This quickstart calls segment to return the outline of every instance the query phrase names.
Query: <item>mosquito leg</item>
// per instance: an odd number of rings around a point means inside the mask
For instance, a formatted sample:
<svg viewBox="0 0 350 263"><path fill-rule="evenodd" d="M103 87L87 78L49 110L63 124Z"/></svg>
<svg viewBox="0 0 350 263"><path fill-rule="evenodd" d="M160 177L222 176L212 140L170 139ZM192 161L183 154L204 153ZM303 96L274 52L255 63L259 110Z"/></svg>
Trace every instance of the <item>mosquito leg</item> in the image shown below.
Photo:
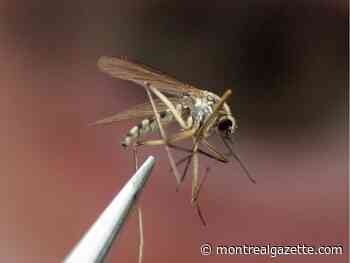
<svg viewBox="0 0 350 263"><path fill-rule="evenodd" d="M150 86L149 85L145 85L147 86L145 89L149 98L150 101L156 118L162 139L162 140L167 141L167 138L165 132L161 123L159 113L156 108L151 92L149 90ZM180 177L179 173L175 164L175 162L169 147L165 143L165 147L168 157L169 161L173 171L175 177L178 185L180 182Z"/></svg>
<svg viewBox="0 0 350 263"><path fill-rule="evenodd" d="M133 149L133 155L135 167L135 171L137 171L138 167L138 158L136 145L135 147L134 145L132 151Z"/></svg>
<svg viewBox="0 0 350 263"><path fill-rule="evenodd" d="M198 152L198 145L202 138L205 130L210 125L212 121L226 101L231 94L231 90L227 90L221 98L219 102L214 106L214 110L213 111L209 116L206 122L198 129L193 137L194 137L193 155L192 160L193 158L193 171L192 192L192 196L191 203L196 207L199 214L201 214L199 209L198 206L197 201L201 185L201 184L198 183L198 172L199 166L198 155L197 150ZM208 149L211 149L208 145Z"/></svg>
<svg viewBox="0 0 350 263"><path fill-rule="evenodd" d="M177 165L179 165L184 162L187 161L181 181L183 181L185 176L186 175L193 157L193 153L179 160L176 164ZM209 166L206 170L206 172L201 181L199 185L197 193L198 192L199 194L199 191L204 182L205 181L208 174L210 170ZM198 194L197 195L198 197Z"/></svg>
<svg viewBox="0 0 350 263"><path fill-rule="evenodd" d="M143 224L142 210L140 204L138 207L138 214L139 232L139 252L138 263L142 263L143 257L144 241Z"/></svg>
<svg viewBox="0 0 350 263"><path fill-rule="evenodd" d="M191 154L190 154L186 156L177 161L176 164L178 167L180 165L187 160L193 155Z"/></svg>
<svg viewBox="0 0 350 263"><path fill-rule="evenodd" d="M145 86L155 94L169 109L183 130L184 129L188 129L188 128L185 122L173 104L168 98L155 88L151 87L146 81Z"/></svg>
<svg viewBox="0 0 350 263"><path fill-rule="evenodd" d="M210 152L212 152L216 159L218 159L223 162L228 162L228 161L223 154L216 150L214 146L210 144L207 140L203 138L201 142L206 145Z"/></svg>
<svg viewBox="0 0 350 263"><path fill-rule="evenodd" d="M178 166L185 162L186 160L187 162L185 166L185 168L182 175L180 179L180 182L183 182L185 176L189 167L190 162L191 160L192 154L188 155L182 158L176 162L176 166ZM173 172L172 171L171 167L169 172ZM178 191L178 188L175 189Z"/></svg>
<svg viewBox="0 0 350 263"><path fill-rule="evenodd" d="M197 193L196 191L196 196L194 198L193 202L197 202L198 200L199 195L200 191L206 180L208 176L210 169L211 168L207 167L206 171L201 180L199 184L198 183Z"/></svg>
<svg viewBox="0 0 350 263"><path fill-rule="evenodd" d="M187 161L182 175L180 179L181 184L184 180L188 171L189 167L190 166L193 154L190 155L183 159L183 161ZM179 190L177 186L176 191L178 191Z"/></svg>
<svg viewBox="0 0 350 263"><path fill-rule="evenodd" d="M200 203L196 202L195 207L195 208L200 219L203 225L206 226L207 224L204 217L199 204Z"/></svg>
<svg viewBox="0 0 350 263"><path fill-rule="evenodd" d="M196 210L198 215L203 225L206 226L206 222L200 208L198 201L198 196L200 188L199 179L198 181L199 163L197 150L198 148L198 144L197 142L194 146L194 149L192 157L193 163L193 169L192 188L192 197L191 201L192 207L193 205Z"/></svg>
<svg viewBox="0 0 350 263"><path fill-rule="evenodd" d="M187 149L176 145L170 144L168 144L168 146L177 150L189 153L191 153L191 154L188 155L182 158L176 162L176 166L178 166L182 164L183 162L187 161L185 168L180 181L182 182L184 179L187 173L192 157L192 150L191 149ZM227 162L229 161L225 158L224 160L217 157L206 152L202 150L198 149L198 153L206 156L215 160L222 162ZM172 171L170 167L170 172Z"/></svg>
<svg viewBox="0 0 350 263"><path fill-rule="evenodd" d="M192 157L193 169L192 188L192 196L191 201L192 205L195 205L196 199L199 180L199 162L197 150L198 148L198 144L197 142L194 146Z"/></svg>
<svg viewBox="0 0 350 263"><path fill-rule="evenodd" d="M183 162L187 161L182 175L180 179L180 183L181 181L182 183L186 175L190 165L192 159L192 155L194 154L190 154L176 162L176 166L178 166L182 164Z"/></svg>
<svg viewBox="0 0 350 263"><path fill-rule="evenodd" d="M138 217L139 235L139 252L138 263L142 263L143 255L144 241L143 226L142 209L140 204L138 204L137 211ZM137 149L135 145L133 148L133 154L135 166L135 171L137 171L138 167L138 160Z"/></svg>
<svg viewBox="0 0 350 263"><path fill-rule="evenodd" d="M178 165L179 165L184 162L187 161L184 171L181 178L181 182L183 182L183 180L184 180L187 173L188 169L190 166L192 160L192 156L194 155L190 154L183 158L175 164ZM200 186L200 188L203 183L204 183L205 177L201 180ZM207 168L207 173L209 172L209 168Z"/></svg>
<svg viewBox="0 0 350 263"><path fill-rule="evenodd" d="M224 138L224 136L220 134L220 133L216 131L216 133L220 138L228 151L228 152L223 154L226 156L232 156L231 150L230 149L227 144L227 143Z"/></svg>
<svg viewBox="0 0 350 263"><path fill-rule="evenodd" d="M218 158L218 157L211 154L203 150L199 149L198 148L198 153L208 157L215 160L226 163L229 161L225 158ZM184 151L182 152L192 153L193 150L192 149L188 149L177 145L172 144L168 144L168 146L175 149L175 150Z"/></svg>
<svg viewBox="0 0 350 263"><path fill-rule="evenodd" d="M231 90L227 90L217 103L215 104L213 112L211 113L204 124L198 129L196 133L197 141L202 137L205 130L209 127L213 120L220 111L221 108L232 93L232 91Z"/></svg>
<svg viewBox="0 0 350 263"><path fill-rule="evenodd" d="M183 174L180 181L182 182L184 179L186 175L190 164L192 159L193 151L193 150L188 149L180 147L175 145L169 144L169 146L182 151L187 152L191 152L191 154L186 156L178 161L176 162L176 166L178 166L184 162L187 161ZM214 155L212 155L203 151L198 148L197 151L197 152L202 154L219 161L224 162L228 162L228 160L214 148L207 140L203 140L204 144L208 147L208 149L212 151ZM202 185L203 181L203 179L201 182Z"/></svg>
<svg viewBox="0 0 350 263"><path fill-rule="evenodd" d="M139 142L139 145L162 145L164 144L165 146L170 148L171 147L168 142L173 142L186 139L192 137L195 131L194 128L193 130L189 130L178 133L173 136L166 141L164 140L155 140L143 141ZM184 174L185 175L181 176L175 174L175 176L177 180L178 185L182 182L184 178L188 168L185 168ZM173 172L177 172L178 171L176 166L177 166L175 162L173 163L170 162L171 168ZM175 165L175 170L174 168ZM178 186L177 189L178 191Z"/></svg>
<svg viewBox="0 0 350 263"><path fill-rule="evenodd" d="M202 178L201 182L199 184L198 188L194 202L194 205L198 215L203 225L205 226L207 225L198 201L199 193L201 189L201 188L206 180L210 170L209 166L206 170L206 172Z"/></svg>
<svg viewBox="0 0 350 263"><path fill-rule="evenodd" d="M192 154L188 157L187 162L185 166L183 174L180 180L182 181L180 182L183 182L187 173L193 157L193 154Z"/></svg>
<svg viewBox="0 0 350 263"><path fill-rule="evenodd" d="M252 183L256 184L256 182L254 178L252 176L247 168L242 161L238 154L234 152L232 148L233 144L233 142L229 139L227 139L228 141L223 137L222 136L223 141L226 146L230 151L231 155L234 157L249 179ZM231 145L230 147L229 142Z"/></svg>
<svg viewBox="0 0 350 263"><path fill-rule="evenodd" d="M164 144L170 147L171 147L169 144L190 138L195 134L196 130L194 127L193 129L182 131L171 136L171 137L163 139L157 140L147 140L138 142L138 146L143 145L162 145Z"/></svg>

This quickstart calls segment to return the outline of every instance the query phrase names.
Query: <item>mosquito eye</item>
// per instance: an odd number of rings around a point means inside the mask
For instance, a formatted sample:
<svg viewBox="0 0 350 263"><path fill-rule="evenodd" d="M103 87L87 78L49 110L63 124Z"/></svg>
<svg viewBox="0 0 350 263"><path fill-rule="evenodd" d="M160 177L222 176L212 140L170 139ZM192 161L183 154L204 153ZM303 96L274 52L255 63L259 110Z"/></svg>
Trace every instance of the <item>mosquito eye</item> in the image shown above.
<svg viewBox="0 0 350 263"><path fill-rule="evenodd" d="M223 119L225 120L221 120L218 125L218 126L219 131L223 131L221 132L227 131L231 129L233 123L232 122L230 119Z"/></svg>

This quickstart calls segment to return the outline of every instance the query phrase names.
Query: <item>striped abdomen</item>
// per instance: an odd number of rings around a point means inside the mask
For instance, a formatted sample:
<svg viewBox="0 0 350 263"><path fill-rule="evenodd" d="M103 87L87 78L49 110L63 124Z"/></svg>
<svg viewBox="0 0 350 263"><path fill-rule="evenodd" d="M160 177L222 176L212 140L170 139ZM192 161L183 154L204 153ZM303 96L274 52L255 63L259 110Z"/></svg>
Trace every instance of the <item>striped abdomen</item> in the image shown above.
<svg viewBox="0 0 350 263"><path fill-rule="evenodd" d="M121 143L125 148L142 137L148 133L156 131L160 130L159 129L158 124L156 119L155 116L153 116L142 120L142 122L130 129L126 136ZM165 124L170 122L174 119L173 115L170 110L166 110L168 111L161 112L159 113L162 124Z"/></svg>

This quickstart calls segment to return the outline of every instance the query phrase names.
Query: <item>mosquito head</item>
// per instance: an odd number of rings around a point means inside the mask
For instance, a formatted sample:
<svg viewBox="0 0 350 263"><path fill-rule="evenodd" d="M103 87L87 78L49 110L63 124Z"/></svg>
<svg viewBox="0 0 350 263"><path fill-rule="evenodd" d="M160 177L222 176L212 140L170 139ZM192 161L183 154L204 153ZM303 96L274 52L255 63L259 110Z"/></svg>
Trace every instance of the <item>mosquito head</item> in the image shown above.
<svg viewBox="0 0 350 263"><path fill-rule="evenodd" d="M230 137L234 132L236 128L236 123L234 117L229 115L225 115L219 118L217 128L220 133L226 137Z"/></svg>

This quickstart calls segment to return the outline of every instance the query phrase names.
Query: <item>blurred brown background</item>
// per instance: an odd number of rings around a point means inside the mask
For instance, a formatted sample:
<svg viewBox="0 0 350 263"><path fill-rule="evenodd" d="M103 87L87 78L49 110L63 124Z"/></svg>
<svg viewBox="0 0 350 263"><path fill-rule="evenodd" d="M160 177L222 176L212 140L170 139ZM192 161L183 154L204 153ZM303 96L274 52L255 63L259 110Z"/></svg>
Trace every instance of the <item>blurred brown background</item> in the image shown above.
<svg viewBox="0 0 350 263"><path fill-rule="evenodd" d="M208 227L203 227L190 205L190 180L186 181L179 192L175 193L175 179L168 174L169 166L162 148L144 149L143 156L152 153L158 157L157 166L142 196L145 231L145 262L268 262L267 256L200 256L199 245L204 242L227 244L295 244L322 245L342 244L346 250L344 256L286 256L275 258L274 262L348 262L348 192L347 154L348 112L348 1L275 1L271 0L209 1L67 1L16 1L2 0L0 4L0 49L1 179L0 262L58 262L62 259L127 180L133 171L131 153L119 145L120 140L135 121L127 121L109 128L91 128L86 124L110 113L122 110L146 99L143 89L126 82L112 79L97 70L96 61L100 55L124 56L147 64L175 76L179 79L220 94L227 88L234 89L231 104L239 125L237 150L259 183L252 185L235 162L224 165L201 158L202 167L211 166L211 173L201 195L202 207L208 221ZM111 251L108 262L137 262L137 223L135 215L127 223L117 245Z"/></svg>

